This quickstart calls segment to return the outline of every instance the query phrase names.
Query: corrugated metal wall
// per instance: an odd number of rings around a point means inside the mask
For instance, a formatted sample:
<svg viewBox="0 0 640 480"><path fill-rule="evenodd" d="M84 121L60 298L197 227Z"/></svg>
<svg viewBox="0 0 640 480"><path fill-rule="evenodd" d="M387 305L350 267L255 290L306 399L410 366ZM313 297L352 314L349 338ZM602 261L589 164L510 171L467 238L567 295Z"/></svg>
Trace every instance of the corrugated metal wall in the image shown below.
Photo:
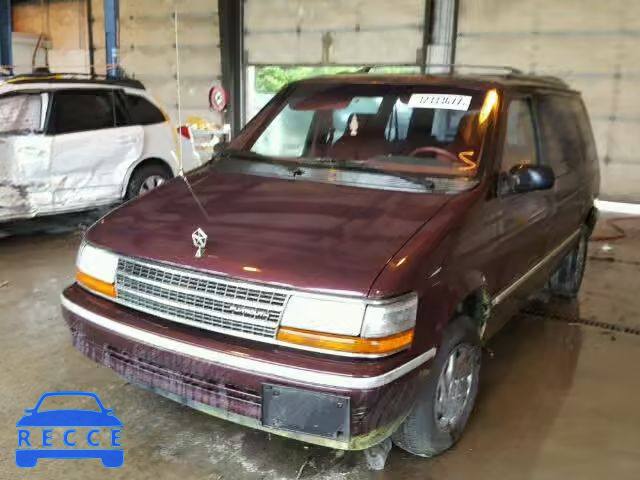
<svg viewBox="0 0 640 480"><path fill-rule="evenodd" d="M637 144L640 131L640 23L640 1L616 0L483 0L460 0L456 54L456 62L462 64L481 64L510 65L523 70L560 76L572 86L582 92L591 116L601 162L602 181L601 197L614 200L640 202L640 157Z"/></svg>
<svg viewBox="0 0 640 480"><path fill-rule="evenodd" d="M374 64L406 65L419 64L419 52L422 47L425 0L349 0L246 0L245 11L245 41L249 64L274 64L289 65L312 64L334 64L351 65Z"/></svg>
<svg viewBox="0 0 640 480"><path fill-rule="evenodd" d="M143 82L151 93L163 104L173 119L177 122L177 99L174 0L120 0L120 62L128 74L132 74ZM180 91L183 123L190 116L201 117L211 122L221 123L221 116L208 108L208 91L212 85L221 83L221 65L219 35L218 3L214 0L179 0L178 4L178 25L181 86ZM105 62L103 5L101 0L93 0L95 58L99 71L103 71Z"/></svg>

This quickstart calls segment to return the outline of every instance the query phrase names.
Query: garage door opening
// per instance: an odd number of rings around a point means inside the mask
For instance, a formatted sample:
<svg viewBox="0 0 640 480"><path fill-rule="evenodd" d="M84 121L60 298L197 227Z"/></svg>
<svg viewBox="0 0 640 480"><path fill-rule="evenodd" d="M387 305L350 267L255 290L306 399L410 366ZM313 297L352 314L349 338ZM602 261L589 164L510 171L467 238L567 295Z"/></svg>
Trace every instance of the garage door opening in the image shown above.
<svg viewBox="0 0 640 480"><path fill-rule="evenodd" d="M246 83L246 119L249 120L264 107L278 91L291 82L317 76L356 73L365 71L365 65L302 66L260 65L252 65L247 68ZM396 65L394 66L386 66L372 67L369 73L408 74L416 74L420 72L420 68L416 65Z"/></svg>

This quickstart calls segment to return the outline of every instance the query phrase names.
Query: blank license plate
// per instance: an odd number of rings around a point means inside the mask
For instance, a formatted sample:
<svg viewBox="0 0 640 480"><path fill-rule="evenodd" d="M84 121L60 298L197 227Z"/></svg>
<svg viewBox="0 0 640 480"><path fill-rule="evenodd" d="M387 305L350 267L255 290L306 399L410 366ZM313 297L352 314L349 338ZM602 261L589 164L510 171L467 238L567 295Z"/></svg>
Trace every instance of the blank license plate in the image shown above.
<svg viewBox="0 0 640 480"><path fill-rule="evenodd" d="M346 440L350 438L350 398L346 397L314 392L288 387L264 384L262 394L262 424L269 427L320 436L338 440Z"/></svg>

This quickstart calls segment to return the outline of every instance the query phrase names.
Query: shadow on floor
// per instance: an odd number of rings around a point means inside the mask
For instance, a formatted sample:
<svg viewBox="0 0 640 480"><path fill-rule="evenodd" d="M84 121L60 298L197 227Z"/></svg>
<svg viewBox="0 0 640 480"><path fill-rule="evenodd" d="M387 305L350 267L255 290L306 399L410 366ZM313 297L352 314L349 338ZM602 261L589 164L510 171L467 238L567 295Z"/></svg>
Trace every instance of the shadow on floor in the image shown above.
<svg viewBox="0 0 640 480"><path fill-rule="evenodd" d="M57 234L73 232L79 230L83 232L111 209L107 207L88 211L61 215L53 215L12 222L0 223L0 239L7 237L46 234Z"/></svg>

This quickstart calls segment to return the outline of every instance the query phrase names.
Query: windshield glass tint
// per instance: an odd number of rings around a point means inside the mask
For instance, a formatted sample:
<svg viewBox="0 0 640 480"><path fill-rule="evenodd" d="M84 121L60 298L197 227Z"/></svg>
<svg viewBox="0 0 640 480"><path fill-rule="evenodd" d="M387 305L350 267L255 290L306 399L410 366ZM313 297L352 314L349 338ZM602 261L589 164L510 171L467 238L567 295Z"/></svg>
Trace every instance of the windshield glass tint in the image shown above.
<svg viewBox="0 0 640 480"><path fill-rule="evenodd" d="M22 94L0 97L0 133L30 133L40 131L41 115L41 98L40 94Z"/></svg>
<svg viewBox="0 0 640 480"><path fill-rule="evenodd" d="M308 165L316 159L334 160L333 168L340 170L342 161L388 172L400 172L411 175L451 177L474 177L478 169L478 161L489 116L480 114L485 95L481 91L424 86L353 85L302 85L297 87L259 133L251 148L253 153Z"/></svg>

